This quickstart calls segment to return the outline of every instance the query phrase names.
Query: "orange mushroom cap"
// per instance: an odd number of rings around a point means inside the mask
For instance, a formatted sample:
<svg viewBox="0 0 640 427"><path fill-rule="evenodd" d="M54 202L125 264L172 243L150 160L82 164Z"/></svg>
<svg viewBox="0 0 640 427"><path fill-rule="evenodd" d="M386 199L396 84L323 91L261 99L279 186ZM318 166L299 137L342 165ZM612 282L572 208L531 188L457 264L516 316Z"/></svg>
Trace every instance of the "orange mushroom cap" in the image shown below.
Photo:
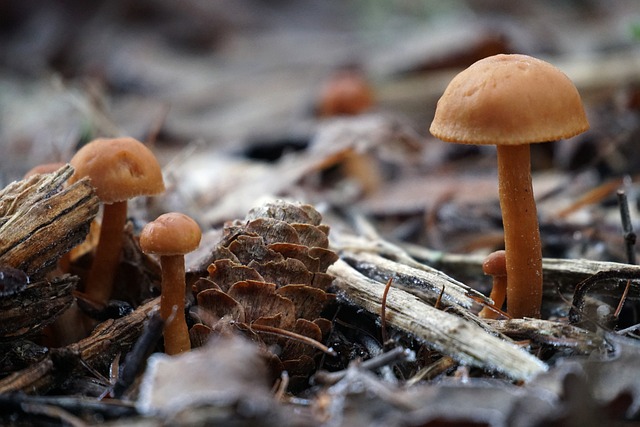
<svg viewBox="0 0 640 427"><path fill-rule="evenodd" d="M482 267L484 274L494 276L507 276L506 259L506 254L504 250L499 250L494 252L493 252L486 257L483 263Z"/></svg>
<svg viewBox="0 0 640 427"><path fill-rule="evenodd" d="M54 162L52 163L40 164L35 166L24 174L23 180L37 174L41 174L52 173L56 171L66 164L62 162Z"/></svg>
<svg viewBox="0 0 640 427"><path fill-rule="evenodd" d="M589 126L578 91L569 78L556 67L544 61L525 55L514 54L508 55L502 54L488 57L478 61L454 77L439 100L430 132L439 139L450 142L478 144L514 145L550 141L571 137L587 130Z"/></svg>
<svg viewBox="0 0 640 427"><path fill-rule="evenodd" d="M84 177L89 177L99 198L106 204L124 201L131 198L144 195L153 195L162 193L165 189L160 166L152 152L142 143L132 138L123 137L112 139L97 139L83 146L70 161L71 165L75 168L75 172L69 181L72 183Z"/></svg>
<svg viewBox="0 0 640 427"><path fill-rule="evenodd" d="M140 246L143 252L161 255L182 255L190 252L194 250L199 246L201 238L201 230L197 223L190 217L181 213L173 212L161 215L154 221L147 224L143 229L140 235Z"/></svg>
<svg viewBox="0 0 640 427"><path fill-rule="evenodd" d="M347 69L339 71L327 81L321 91L318 104L318 114L323 117L337 116L342 115L358 115L372 108L375 103L373 89L362 72L354 69Z"/></svg>

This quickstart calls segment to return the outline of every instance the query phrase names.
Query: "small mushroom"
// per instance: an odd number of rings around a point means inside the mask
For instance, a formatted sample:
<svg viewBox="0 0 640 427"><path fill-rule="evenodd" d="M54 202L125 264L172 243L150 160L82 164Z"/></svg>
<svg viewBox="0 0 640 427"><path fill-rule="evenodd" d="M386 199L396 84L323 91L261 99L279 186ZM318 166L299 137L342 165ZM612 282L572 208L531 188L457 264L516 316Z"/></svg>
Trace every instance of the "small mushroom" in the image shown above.
<svg viewBox="0 0 640 427"><path fill-rule="evenodd" d="M36 165L31 169L25 173L23 179L26 179L34 175L41 174L52 173L56 171L66 164L62 162L51 162L53 163L48 163Z"/></svg>
<svg viewBox="0 0 640 427"><path fill-rule="evenodd" d="M323 117L346 116L351 116L360 114L372 108L375 102L374 97L373 90L362 71L354 67L349 67L338 71L326 82L322 88L318 101L317 112L319 116Z"/></svg>
<svg viewBox="0 0 640 427"><path fill-rule="evenodd" d="M201 231L197 223L187 215L173 212L161 215L154 221L147 224L143 229L140 235L140 246L143 252L160 255L160 260L162 271L162 287L160 313L162 318L167 321L164 332L165 353L172 355L190 350L190 341L185 316L185 291L186 287L184 255L195 250L200 245Z"/></svg>
<svg viewBox="0 0 640 427"><path fill-rule="evenodd" d="M105 305L111 296L113 288L113 284L123 244L123 230L126 223L128 199L139 196L159 194L165 190L161 169L153 153L142 143L132 138L125 137L112 139L97 139L83 146L69 162L76 170L68 182L72 183L88 176L98 196L104 205L99 240L92 266L84 290L86 297L99 304Z"/></svg>
<svg viewBox="0 0 640 427"><path fill-rule="evenodd" d="M469 144L497 144L499 195L503 219L507 269L507 312L514 317L539 317L542 298L542 255L540 237L530 171L530 144L567 138L586 131L589 126L578 91L568 77L550 63L525 55L500 55L483 58L460 73L451 81L438 103L430 131L434 136L444 141Z"/></svg>
<svg viewBox="0 0 640 427"><path fill-rule="evenodd" d="M506 297L507 281L506 259L504 250L500 250L490 253L485 259L482 268L485 275L489 275L493 277L493 283L490 297L494 303L494 307L500 309L503 305ZM499 313L489 307L484 307L479 313L480 318L495 319L498 317Z"/></svg>

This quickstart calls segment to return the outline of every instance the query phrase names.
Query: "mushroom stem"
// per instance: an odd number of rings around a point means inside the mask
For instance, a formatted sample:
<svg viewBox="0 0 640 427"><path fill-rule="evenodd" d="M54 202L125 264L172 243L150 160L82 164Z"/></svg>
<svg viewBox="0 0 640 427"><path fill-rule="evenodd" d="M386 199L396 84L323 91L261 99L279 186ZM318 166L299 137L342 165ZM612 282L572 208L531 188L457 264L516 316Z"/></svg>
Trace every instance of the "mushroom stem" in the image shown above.
<svg viewBox="0 0 640 427"><path fill-rule="evenodd" d="M483 270L484 274L493 276L493 282L490 297L493 302L493 307L485 306L479 313L479 317L490 319L497 319L500 313L494 308L501 309L505 301L507 285L507 277L505 257L505 251L495 251L487 256L483 263Z"/></svg>
<svg viewBox="0 0 640 427"><path fill-rule="evenodd" d="M530 171L530 148L528 144L522 145L497 145L499 196L503 220L507 274L507 311L513 318L530 317L540 317L542 297L542 254L538 222Z"/></svg>
<svg viewBox="0 0 640 427"><path fill-rule="evenodd" d="M85 293L87 297L97 303L106 304L111 297L118 265L123 243L123 230L126 224L127 208L127 201L104 204L99 241L96 249L96 253L93 261L85 289Z"/></svg>
<svg viewBox="0 0 640 427"><path fill-rule="evenodd" d="M500 309L504 303L506 295L507 284L507 280L506 276L495 276L493 279L492 289L490 293L490 299L494 302L493 307ZM479 317L487 319L496 319L499 317L500 313L494 309L488 306L486 306L478 313Z"/></svg>
<svg viewBox="0 0 640 427"><path fill-rule="evenodd" d="M164 333L164 337L165 353L171 355L178 354L190 350L191 346L184 312L185 304L185 291L186 287L185 276L184 255L162 255L160 259L162 271L162 288L160 310L161 317L166 321L173 315L172 319L165 324ZM176 307L174 315L174 305Z"/></svg>

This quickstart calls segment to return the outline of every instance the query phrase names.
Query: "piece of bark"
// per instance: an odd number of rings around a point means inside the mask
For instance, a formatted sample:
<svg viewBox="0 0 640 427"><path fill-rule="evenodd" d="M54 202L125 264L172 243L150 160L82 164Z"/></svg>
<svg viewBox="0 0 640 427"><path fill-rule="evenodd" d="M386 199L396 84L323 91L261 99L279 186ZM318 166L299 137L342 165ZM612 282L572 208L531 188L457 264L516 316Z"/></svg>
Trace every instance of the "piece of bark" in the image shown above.
<svg viewBox="0 0 640 427"><path fill-rule="evenodd" d="M41 361L23 370L13 373L0 381L0 394L16 391L32 394L43 393L61 384L75 374L81 372L86 372L85 364L101 372L109 366L116 354L128 351L141 333L148 315L159 303L158 297L139 307L129 315L118 319L110 319L98 325L88 337L68 346L58 349L51 349L48 355Z"/></svg>
<svg viewBox="0 0 640 427"><path fill-rule="evenodd" d="M76 276L66 275L49 281L43 280L30 284L23 290L10 296L0 297L0 339L14 339L34 334L52 322L73 303L72 293L78 281Z"/></svg>
<svg viewBox="0 0 640 427"><path fill-rule="evenodd" d="M487 298L476 290L470 288L438 271L425 271L390 260L373 253L360 252L360 253L344 251L340 257L366 276L380 282L385 282L389 279L393 279L393 286L417 295L426 302L434 304L439 300L443 307L449 307L455 305L469 309L473 307L479 301L489 302Z"/></svg>
<svg viewBox="0 0 640 427"><path fill-rule="evenodd" d="M538 374L547 370L546 364L512 343L501 339L489 333L476 324L426 304L416 296L392 286L389 290L386 301L386 320L387 324L405 331L424 341L426 345L464 364L502 373L515 380L528 380ZM343 261L340 260L329 268L329 272L337 277L334 283L341 297L350 303L363 308L373 314L379 314L385 285L366 277Z"/></svg>
<svg viewBox="0 0 640 427"><path fill-rule="evenodd" d="M613 262L597 261L582 259L569 259L543 258L543 269L544 285L555 292L558 286L562 292L572 292L578 283L599 272L612 272L623 271L630 274L637 273L640 277L640 266ZM447 253L409 244L402 244L403 248L417 259L433 267L448 271L454 271L465 277L471 276L482 277L482 264L485 257L481 255L459 254ZM633 288L627 298L638 298L638 293Z"/></svg>
<svg viewBox="0 0 640 427"><path fill-rule="evenodd" d="M0 263L20 269L33 279L42 277L48 271L53 268L60 257L78 244L83 241L89 230L89 225L98 212L99 200L87 178L65 187L65 182L73 173L73 167L66 165L52 174L35 175L25 180L12 183L0 192Z"/></svg>
<svg viewBox="0 0 640 427"><path fill-rule="evenodd" d="M555 348L562 348L570 350L575 355L588 355L595 351L602 351L606 350L608 346L602 334L590 331L564 323L539 319L530 319L518 319L496 320L486 319L485 321L493 328L515 340L524 340L529 339L539 344L551 346Z"/></svg>

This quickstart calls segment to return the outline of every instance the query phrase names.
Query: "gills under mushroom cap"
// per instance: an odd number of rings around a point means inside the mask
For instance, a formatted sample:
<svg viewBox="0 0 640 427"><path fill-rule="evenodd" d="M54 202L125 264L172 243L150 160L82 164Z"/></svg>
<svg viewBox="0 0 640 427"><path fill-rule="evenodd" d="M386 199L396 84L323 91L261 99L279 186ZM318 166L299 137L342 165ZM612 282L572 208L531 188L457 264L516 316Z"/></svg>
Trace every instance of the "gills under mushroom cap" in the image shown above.
<svg viewBox="0 0 640 427"><path fill-rule="evenodd" d="M544 61L524 55L494 55L478 61L460 73L451 81L438 103L435 116L429 131L439 139L450 142L477 144L515 145L549 141L571 137L587 130L589 126L578 91L568 77L554 66Z"/></svg>
<svg viewBox="0 0 640 427"><path fill-rule="evenodd" d="M75 171L69 182L74 182L86 176L90 178L98 196L106 204L124 201L131 198L144 195L153 195L162 193L165 189L160 166L152 152L142 143L132 138L125 137L110 139L96 139L82 147L70 161Z"/></svg>

